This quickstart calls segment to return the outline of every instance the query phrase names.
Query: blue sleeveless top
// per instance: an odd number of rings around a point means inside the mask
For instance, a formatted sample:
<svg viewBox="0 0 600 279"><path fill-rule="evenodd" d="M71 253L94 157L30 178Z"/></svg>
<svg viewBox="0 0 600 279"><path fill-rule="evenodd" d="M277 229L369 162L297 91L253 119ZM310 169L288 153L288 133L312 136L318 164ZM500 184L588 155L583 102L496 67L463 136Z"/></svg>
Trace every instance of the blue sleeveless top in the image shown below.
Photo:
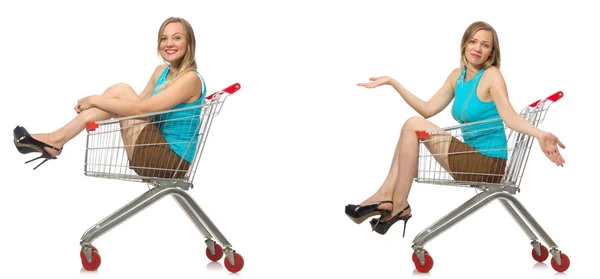
<svg viewBox="0 0 600 279"><path fill-rule="evenodd" d="M206 96L206 88L203 77L196 71L202 82L202 92L200 98L196 101L192 103L181 103L170 109L173 110L195 106L199 106L197 108L153 115L153 119L158 127L159 131L163 134L170 147L175 153L186 161L191 163L195 154L199 131L201 106L199 108ZM170 70L170 66L167 66L158 79L154 87L153 95L159 94L160 90L158 87L164 83Z"/></svg>
<svg viewBox="0 0 600 279"><path fill-rule="evenodd" d="M503 123L494 102L484 102L479 99L476 94L478 85L485 68L483 68L471 79L465 82L466 66L456 82L455 97L452 109L452 115L455 120L462 124L491 119L499 119L483 123L465 126L461 128L463 141L486 156L507 159L507 141Z"/></svg>

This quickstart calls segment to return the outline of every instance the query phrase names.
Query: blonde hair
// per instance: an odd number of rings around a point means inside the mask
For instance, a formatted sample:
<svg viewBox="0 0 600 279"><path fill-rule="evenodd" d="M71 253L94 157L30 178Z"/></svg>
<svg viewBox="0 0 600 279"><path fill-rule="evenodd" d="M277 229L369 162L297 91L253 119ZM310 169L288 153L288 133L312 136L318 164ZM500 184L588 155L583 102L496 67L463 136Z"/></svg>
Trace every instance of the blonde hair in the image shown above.
<svg viewBox="0 0 600 279"><path fill-rule="evenodd" d="M465 54L465 50L470 41L474 37L475 33L481 30L485 30L491 32L493 39L492 46L492 50L490 56L484 64L484 67L487 68L491 66L495 66L499 69L501 64L501 59L499 43L497 32L495 30L491 25L482 21L478 21L471 24L465 31L461 41L461 67L467 64L467 62Z"/></svg>
<svg viewBox="0 0 600 279"><path fill-rule="evenodd" d="M194 71L197 70L197 66L195 58L196 41L193 29L189 22L182 18L176 17L169 17L162 23L159 29L158 35L157 52L160 56L160 46L161 38L163 34L164 30L168 24L177 22L182 24L184 28L187 43L186 52L179 62L178 69L177 73L170 79L167 79L165 83L160 86L161 88L165 88L173 82L179 77L190 71ZM166 64L167 62L161 54L161 57Z"/></svg>

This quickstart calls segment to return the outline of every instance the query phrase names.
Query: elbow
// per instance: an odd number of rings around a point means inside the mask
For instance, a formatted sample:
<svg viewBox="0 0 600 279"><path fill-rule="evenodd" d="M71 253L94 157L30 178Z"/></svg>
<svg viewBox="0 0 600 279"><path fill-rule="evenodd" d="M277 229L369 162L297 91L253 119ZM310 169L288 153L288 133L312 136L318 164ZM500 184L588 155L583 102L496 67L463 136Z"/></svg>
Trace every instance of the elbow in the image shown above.
<svg viewBox="0 0 600 279"><path fill-rule="evenodd" d="M421 110L418 111L421 116L425 119L428 119L435 115L435 114L430 108L428 103L426 103Z"/></svg>

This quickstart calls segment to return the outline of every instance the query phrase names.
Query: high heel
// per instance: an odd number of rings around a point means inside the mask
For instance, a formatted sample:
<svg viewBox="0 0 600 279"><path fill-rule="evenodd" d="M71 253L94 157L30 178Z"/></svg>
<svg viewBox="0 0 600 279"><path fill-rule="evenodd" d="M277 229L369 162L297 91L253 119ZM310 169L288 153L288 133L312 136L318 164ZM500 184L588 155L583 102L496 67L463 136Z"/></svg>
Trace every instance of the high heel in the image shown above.
<svg viewBox="0 0 600 279"><path fill-rule="evenodd" d="M47 152L45 151L38 157L25 162L25 164L29 163L36 160L41 159L43 158L44 160L39 164L35 167L32 169L34 170L38 168L40 166L47 161L51 159L57 159L57 157L53 156L52 156Z"/></svg>
<svg viewBox="0 0 600 279"><path fill-rule="evenodd" d="M392 203L392 201L379 201L371 204L362 206L349 204L345 206L345 212L348 217L356 223L359 224L363 222L368 218L375 215L379 215L383 218L391 214L391 211L387 210L378 209L378 206L385 203Z"/></svg>
<svg viewBox="0 0 600 279"><path fill-rule="evenodd" d="M32 137L31 136L24 127L18 126L13 130L14 143L18 151L22 154L28 154L34 152L38 152L42 154L38 157L30 160L24 163L26 164L39 159L45 159L33 169L34 170L50 159L57 159L57 157L53 156L47 152L44 148L45 147L51 148L61 153L62 148L57 148L46 143L37 140Z"/></svg>
<svg viewBox="0 0 600 279"><path fill-rule="evenodd" d="M382 221L380 220L384 217L373 219L372 219L370 223L373 230L380 234L385 235L391 226L400 220L404 221L403 235L402 236L404 239L406 227L408 221L412 216L412 214L407 215L405 216L401 216L401 214L410 208L410 204L408 206L387 221Z"/></svg>

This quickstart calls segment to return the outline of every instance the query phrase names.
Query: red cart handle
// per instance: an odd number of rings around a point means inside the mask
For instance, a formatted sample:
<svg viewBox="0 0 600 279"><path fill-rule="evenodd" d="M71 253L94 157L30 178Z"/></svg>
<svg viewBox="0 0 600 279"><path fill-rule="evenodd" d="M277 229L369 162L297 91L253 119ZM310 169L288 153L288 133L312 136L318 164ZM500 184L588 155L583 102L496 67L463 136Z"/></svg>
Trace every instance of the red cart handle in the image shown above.
<svg viewBox="0 0 600 279"><path fill-rule="evenodd" d="M565 94L561 91L559 91L551 95L545 99L543 100L549 100L553 102L555 102L562 98L564 95ZM542 99L538 100L529 105L530 107L534 107L537 106L540 101L543 101L541 100Z"/></svg>
<svg viewBox="0 0 600 279"><path fill-rule="evenodd" d="M429 133L426 131L417 131L417 135L418 139L428 139L429 137Z"/></svg>
<svg viewBox="0 0 600 279"><path fill-rule="evenodd" d="M232 94L239 90L241 87L242 86L238 83L236 83L224 89L220 92L216 92L212 94L205 98L208 100L212 99L215 94L223 92L227 93Z"/></svg>
<svg viewBox="0 0 600 279"><path fill-rule="evenodd" d="M95 122L87 122L86 130L89 131L93 131L99 127L99 125Z"/></svg>

